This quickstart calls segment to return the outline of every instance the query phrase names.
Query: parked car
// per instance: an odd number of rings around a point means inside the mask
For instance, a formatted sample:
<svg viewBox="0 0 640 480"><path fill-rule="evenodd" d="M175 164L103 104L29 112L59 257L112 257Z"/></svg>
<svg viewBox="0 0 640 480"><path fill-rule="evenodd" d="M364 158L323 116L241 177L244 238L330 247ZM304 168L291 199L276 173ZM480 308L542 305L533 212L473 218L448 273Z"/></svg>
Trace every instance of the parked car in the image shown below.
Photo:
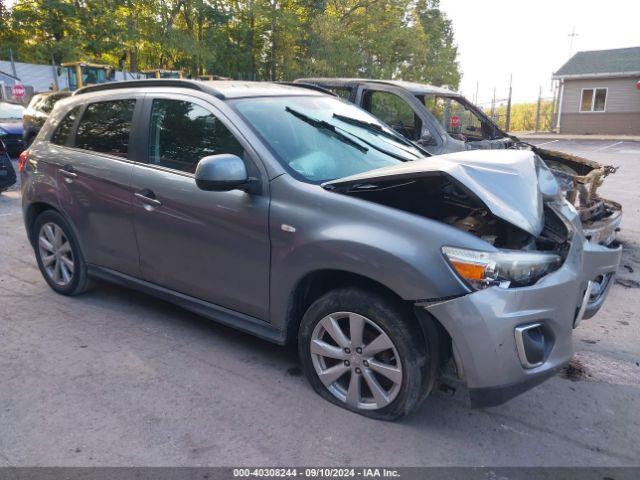
<svg viewBox="0 0 640 480"><path fill-rule="evenodd" d="M16 183L16 174L5 146L4 142L0 139L0 194Z"/></svg>
<svg viewBox="0 0 640 480"><path fill-rule="evenodd" d="M0 101L0 140L4 143L7 153L13 158L17 158L24 149L22 138L23 129L22 122L22 115L25 109L22 105L4 101Z"/></svg>
<svg viewBox="0 0 640 480"><path fill-rule="evenodd" d="M402 81L338 78L302 78L293 83L314 85L324 88L370 112L406 138L435 155L475 149L526 149L534 152L541 157L557 178L565 194L579 212L586 237L598 244L609 245L614 241L621 222L622 208L619 203L599 197L597 191L605 177L617 170L613 167L601 165L594 161L560 152L540 148L526 143L504 131L480 109L464 98L461 94L444 88L423 84Z"/></svg>
<svg viewBox="0 0 640 480"><path fill-rule="evenodd" d="M54 106L56 102L71 95L69 91L54 92L42 93L33 96L27 108L23 113L23 144L28 148L31 144L40 130Z"/></svg>
<svg viewBox="0 0 640 480"><path fill-rule="evenodd" d="M36 140L20 159L24 221L42 276L53 290L67 296L83 292L95 276L161 297L212 319L279 344L297 341L302 367L311 385L323 398L350 410L379 419L395 419L414 410L438 382L444 365L451 364L468 389L472 406L497 405L550 377L572 358L572 330L601 307L608 289L591 298L592 278L613 276L620 260L620 248L612 249L586 241L575 209L562 197L555 178L531 150L471 151L425 158L424 153L362 109L321 92L277 84L226 81L144 80L87 87L57 103Z"/></svg>

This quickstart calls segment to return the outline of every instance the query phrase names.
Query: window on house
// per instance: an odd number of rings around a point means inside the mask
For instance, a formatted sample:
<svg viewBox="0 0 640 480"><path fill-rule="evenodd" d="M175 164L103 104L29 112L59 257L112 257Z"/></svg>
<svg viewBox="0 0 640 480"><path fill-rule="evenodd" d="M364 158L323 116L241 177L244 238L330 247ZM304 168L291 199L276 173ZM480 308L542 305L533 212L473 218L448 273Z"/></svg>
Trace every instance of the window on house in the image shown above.
<svg viewBox="0 0 640 480"><path fill-rule="evenodd" d="M607 88L592 88L588 89L583 89L582 92L580 107L580 112L601 112L605 111L605 108L607 92Z"/></svg>

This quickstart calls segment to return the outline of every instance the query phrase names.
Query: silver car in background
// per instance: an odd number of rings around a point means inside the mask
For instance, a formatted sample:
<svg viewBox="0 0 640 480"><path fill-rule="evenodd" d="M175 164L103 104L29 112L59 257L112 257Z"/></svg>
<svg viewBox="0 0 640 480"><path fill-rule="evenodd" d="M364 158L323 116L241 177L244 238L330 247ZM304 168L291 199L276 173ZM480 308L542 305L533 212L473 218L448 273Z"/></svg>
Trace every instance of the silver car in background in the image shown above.
<svg viewBox="0 0 640 480"><path fill-rule="evenodd" d="M207 317L279 344L297 343L303 369L314 389L324 398L347 409L379 419L396 419L416 409L449 368L468 387L472 406L498 405L551 376L572 358L572 330L601 307L609 287L591 296L592 279L615 274L621 251L586 241L576 209L563 197L554 176L533 151L473 151L430 157L371 115L353 105L314 90L276 84L226 81L147 80L86 87L57 104L31 148L20 160L24 223L45 281L59 294L76 295L87 289L92 277L113 281L168 300Z"/></svg>

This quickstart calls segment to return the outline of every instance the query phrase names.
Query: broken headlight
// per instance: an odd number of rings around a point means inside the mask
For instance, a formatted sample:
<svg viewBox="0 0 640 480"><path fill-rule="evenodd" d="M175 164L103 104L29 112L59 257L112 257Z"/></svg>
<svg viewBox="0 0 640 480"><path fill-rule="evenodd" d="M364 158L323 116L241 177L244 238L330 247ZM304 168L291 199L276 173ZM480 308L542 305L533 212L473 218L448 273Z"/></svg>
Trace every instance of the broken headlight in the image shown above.
<svg viewBox="0 0 640 480"><path fill-rule="evenodd" d="M548 273L556 269L561 263L561 256L551 253L532 251L504 250L490 252L466 249L455 247L443 246L442 252L456 273L468 284L476 290L496 285L506 288L510 286L524 286L531 285Z"/></svg>

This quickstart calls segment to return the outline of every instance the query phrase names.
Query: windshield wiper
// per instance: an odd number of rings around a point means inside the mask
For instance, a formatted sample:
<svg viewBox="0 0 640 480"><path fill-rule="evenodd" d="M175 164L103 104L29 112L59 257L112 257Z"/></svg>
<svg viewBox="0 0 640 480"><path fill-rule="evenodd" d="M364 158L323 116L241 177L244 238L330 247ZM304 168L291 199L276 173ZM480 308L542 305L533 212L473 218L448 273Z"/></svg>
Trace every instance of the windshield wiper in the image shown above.
<svg viewBox="0 0 640 480"><path fill-rule="evenodd" d="M346 116L334 113L332 117L347 123L358 126L373 132L394 140L406 146L414 147L412 143L398 135L387 131L383 129L383 127L377 124Z"/></svg>
<svg viewBox="0 0 640 480"><path fill-rule="evenodd" d="M284 110L299 119L318 129L324 130L330 132L339 140L355 148L364 153L368 152L368 148L351 139L346 135L337 130L337 128L332 124L323 120L320 120L310 117L287 106Z"/></svg>
<svg viewBox="0 0 640 480"><path fill-rule="evenodd" d="M380 125L364 121L354 118L337 114L333 114L333 117L346 123L359 126L375 134L385 137L403 145L413 148L417 148L421 151L424 150L420 147L415 145L401 136L397 134L384 130ZM388 154L403 161L407 160L406 157L402 157L375 146L358 136L351 134L360 140L381 152ZM409 150L395 146L400 150L416 158L420 158L420 156Z"/></svg>

